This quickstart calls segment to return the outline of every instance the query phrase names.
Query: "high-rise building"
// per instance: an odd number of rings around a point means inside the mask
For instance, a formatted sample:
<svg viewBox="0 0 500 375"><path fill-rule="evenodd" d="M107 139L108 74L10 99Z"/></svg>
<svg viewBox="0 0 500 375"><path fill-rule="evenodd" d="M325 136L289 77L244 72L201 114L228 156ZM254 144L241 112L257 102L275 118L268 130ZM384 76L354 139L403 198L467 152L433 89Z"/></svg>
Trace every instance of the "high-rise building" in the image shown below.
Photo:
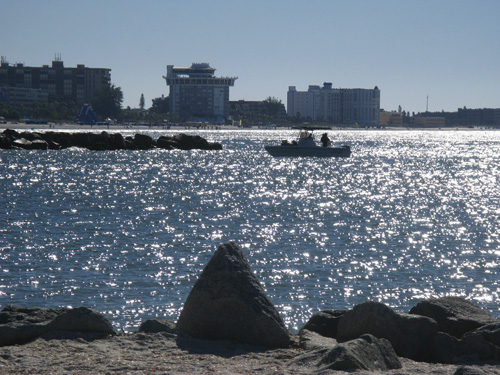
<svg viewBox="0 0 500 375"><path fill-rule="evenodd" d="M313 121L318 120L327 121L334 124L371 124L375 125L379 124L380 102L380 91L377 86L373 89L348 89L332 88L332 83L324 83L323 87L316 85L309 86L308 91L297 91L295 86L290 86L287 96L287 114L291 117L299 116L305 118L309 118Z"/></svg>
<svg viewBox="0 0 500 375"><path fill-rule="evenodd" d="M47 94L49 102L56 101L71 100L78 106L92 101L100 91L110 84L110 73L111 69L101 68L89 68L82 64L78 64L76 68L66 68L60 58L53 61L51 66L45 65L41 67L28 67L21 63L13 64L9 64L3 56L0 67L0 86L5 86L13 88L35 89Z"/></svg>
<svg viewBox="0 0 500 375"><path fill-rule="evenodd" d="M189 67L175 67L172 65L167 65L167 75L163 77L170 88L169 94L170 106L170 113L188 119L200 118L211 119L219 119L228 117L230 109L229 102L229 87L234 86L234 82L238 77L218 77L214 76L215 69L211 67L208 63L194 63Z"/></svg>

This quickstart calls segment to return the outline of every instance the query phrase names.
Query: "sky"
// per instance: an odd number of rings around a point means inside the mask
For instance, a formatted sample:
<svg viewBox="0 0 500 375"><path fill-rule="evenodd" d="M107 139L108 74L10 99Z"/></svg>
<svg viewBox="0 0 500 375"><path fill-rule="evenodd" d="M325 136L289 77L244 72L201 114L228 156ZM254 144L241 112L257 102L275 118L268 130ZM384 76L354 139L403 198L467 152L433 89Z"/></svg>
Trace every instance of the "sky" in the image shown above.
<svg viewBox="0 0 500 375"><path fill-rule="evenodd" d="M206 62L216 69L216 76L239 77L230 91L230 100L262 100L274 96L286 105L288 86L296 86L298 91L307 91L308 86L331 82L334 88L379 88L381 92L381 108L389 111L401 108L408 112L441 111L455 111L459 108L500 108L500 0L244 0L84 0L0 0L0 53L10 64L23 63L27 66L50 65L58 53L67 68L80 64L94 68L110 68L112 83L122 89L124 96L123 107L138 108L141 94L145 97L146 107L151 106L151 100L169 94L164 78L167 65L189 66L194 62Z"/></svg>

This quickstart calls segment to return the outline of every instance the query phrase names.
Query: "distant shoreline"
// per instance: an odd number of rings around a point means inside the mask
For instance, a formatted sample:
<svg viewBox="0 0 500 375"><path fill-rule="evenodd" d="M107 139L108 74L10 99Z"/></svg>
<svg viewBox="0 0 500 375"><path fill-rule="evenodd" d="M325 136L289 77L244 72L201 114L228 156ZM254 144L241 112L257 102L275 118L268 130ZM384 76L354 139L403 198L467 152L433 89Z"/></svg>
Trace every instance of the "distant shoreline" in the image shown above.
<svg viewBox="0 0 500 375"><path fill-rule="evenodd" d="M146 131L163 130L260 130L293 130L292 126L280 126L272 125L268 126L254 125L246 127L242 127L230 125L220 125L210 124L202 126L178 125L154 125L132 124L89 125L89 124L82 125L73 123L57 123L37 124L28 124L24 122L8 122L4 123L0 123L0 132L6 129L23 130L44 130L48 131L57 130L79 130L86 131L91 130L95 131L122 130L142 130ZM342 130L357 131L367 130L374 131L382 131L386 130L397 131L407 131L411 130L422 131L470 131L493 130L500 130L500 128L481 126L468 127L462 126L454 126L438 128L439 127L408 127L386 126L374 126L367 128L344 126L346 127L333 127L324 131L344 131Z"/></svg>

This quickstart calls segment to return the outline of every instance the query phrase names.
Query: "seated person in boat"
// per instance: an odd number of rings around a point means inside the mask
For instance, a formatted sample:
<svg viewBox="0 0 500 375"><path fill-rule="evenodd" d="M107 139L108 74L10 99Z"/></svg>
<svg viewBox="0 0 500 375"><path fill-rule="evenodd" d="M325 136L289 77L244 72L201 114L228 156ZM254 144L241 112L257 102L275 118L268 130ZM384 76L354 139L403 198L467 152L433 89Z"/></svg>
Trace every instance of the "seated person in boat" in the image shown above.
<svg viewBox="0 0 500 375"><path fill-rule="evenodd" d="M326 147L330 144L330 140L327 134L328 133L324 133L321 138L321 141L323 145L323 147Z"/></svg>

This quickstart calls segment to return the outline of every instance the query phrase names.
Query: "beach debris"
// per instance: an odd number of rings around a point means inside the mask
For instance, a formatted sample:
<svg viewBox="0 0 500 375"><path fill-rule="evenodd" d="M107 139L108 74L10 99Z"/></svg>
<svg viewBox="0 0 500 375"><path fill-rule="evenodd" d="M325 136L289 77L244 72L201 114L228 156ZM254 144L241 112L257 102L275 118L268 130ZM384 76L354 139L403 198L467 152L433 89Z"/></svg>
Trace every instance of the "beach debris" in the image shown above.
<svg viewBox="0 0 500 375"><path fill-rule="evenodd" d="M448 297L435 298L424 300L420 302L410 310L410 314L415 314L432 318L438 323L438 330L449 334L457 338L461 338L466 333L488 324L500 323L498 319L490 313L473 303L463 298L459 297L448 296Z"/></svg>
<svg viewBox="0 0 500 375"><path fill-rule="evenodd" d="M116 334L110 323L101 313L86 307L80 307L72 309L67 309L25 308L13 305L7 305L0 313L0 346L23 344L40 337L48 339L61 338L76 338L81 337L87 340L91 340Z"/></svg>
<svg viewBox="0 0 500 375"><path fill-rule="evenodd" d="M230 242L219 246L194 285L184 305L177 323L177 329L182 330L193 336L204 339L223 340L232 340L243 343L259 345L267 347L287 347L290 342L290 335L282 319L259 282L239 245L234 242Z"/></svg>

